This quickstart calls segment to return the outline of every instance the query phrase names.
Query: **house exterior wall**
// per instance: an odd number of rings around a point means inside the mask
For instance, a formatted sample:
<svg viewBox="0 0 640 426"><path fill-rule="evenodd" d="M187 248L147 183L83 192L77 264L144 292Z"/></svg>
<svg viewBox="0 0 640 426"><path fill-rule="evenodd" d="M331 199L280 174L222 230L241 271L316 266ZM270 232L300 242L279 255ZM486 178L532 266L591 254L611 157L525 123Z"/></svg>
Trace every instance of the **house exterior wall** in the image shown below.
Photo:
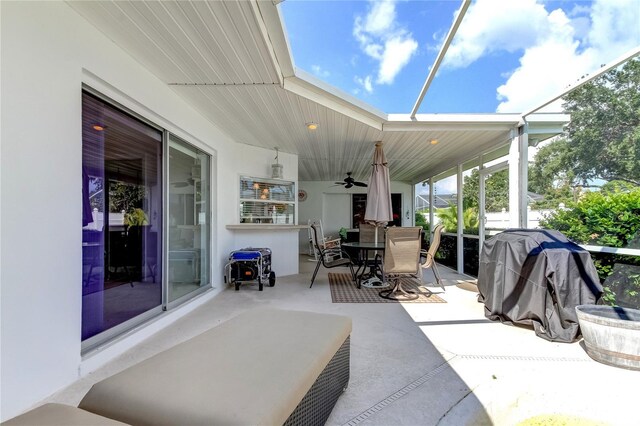
<svg viewBox="0 0 640 426"><path fill-rule="evenodd" d="M307 192L307 200L298 202L299 210L299 224L307 224L309 219L322 219L324 233L333 237L337 237L340 226L351 227L351 194L367 193L367 188L359 187L354 187L347 189L341 186L336 186L334 181L299 181L299 189ZM402 226L413 226L413 186L403 182L391 181L391 193L402 193ZM308 253L308 232L300 232L299 244L301 253ZM340 216L347 214L342 223L337 224L327 220L337 211ZM405 216L409 210L409 219ZM347 206L341 205L348 202Z"/></svg>
<svg viewBox="0 0 640 426"><path fill-rule="evenodd" d="M237 248L236 235L224 227L238 222L238 183L235 179L241 174L269 177L274 151L242 145L231 139L187 104L174 92L62 2L4 2L0 3L2 72L1 76L0 201L1 394L0 420L11 418L132 346L222 290L222 269L229 251ZM212 271L213 291L163 316L152 324L118 341L96 355L81 358L81 288L82 284L81 211L82 179L81 90L83 82L137 113L213 155L213 202ZM280 153L280 162L284 164L285 179L297 180L297 156ZM291 253L297 255L297 235L291 232Z"/></svg>

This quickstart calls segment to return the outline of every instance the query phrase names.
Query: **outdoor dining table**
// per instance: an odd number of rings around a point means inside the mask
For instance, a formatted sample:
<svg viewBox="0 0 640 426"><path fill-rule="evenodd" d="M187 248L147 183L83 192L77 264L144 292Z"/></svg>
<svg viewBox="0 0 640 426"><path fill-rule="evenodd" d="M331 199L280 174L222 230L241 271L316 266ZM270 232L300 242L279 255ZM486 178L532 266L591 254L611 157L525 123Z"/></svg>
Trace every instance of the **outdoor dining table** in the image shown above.
<svg viewBox="0 0 640 426"><path fill-rule="evenodd" d="M385 243L383 241L378 243L372 242L350 242L342 243L342 247L347 247L359 250L361 254L360 258L363 260L356 271L356 277L357 287L361 288L363 278L378 276L381 280L382 278L381 274L376 273L379 268L377 258L373 263L368 265L369 252L373 251L375 252L379 251L383 256L385 248ZM387 284L383 284L375 288L383 288L387 286ZM369 272L367 272L367 266L369 266Z"/></svg>

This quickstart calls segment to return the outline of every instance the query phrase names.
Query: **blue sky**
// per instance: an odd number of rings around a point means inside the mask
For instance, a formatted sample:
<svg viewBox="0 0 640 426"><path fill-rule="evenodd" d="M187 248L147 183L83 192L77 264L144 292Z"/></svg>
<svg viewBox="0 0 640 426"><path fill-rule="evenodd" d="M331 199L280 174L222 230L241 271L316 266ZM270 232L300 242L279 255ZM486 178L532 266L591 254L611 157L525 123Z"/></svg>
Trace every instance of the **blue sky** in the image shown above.
<svg viewBox="0 0 640 426"><path fill-rule="evenodd" d="M536 106L559 92L580 77L615 59L640 44L640 0L549 1L529 0L474 0L450 48L446 59L422 104L419 113L486 112L522 112ZM281 7L295 65L346 92L387 113L409 113L413 106L461 2L428 0L330 1L285 0Z"/></svg>

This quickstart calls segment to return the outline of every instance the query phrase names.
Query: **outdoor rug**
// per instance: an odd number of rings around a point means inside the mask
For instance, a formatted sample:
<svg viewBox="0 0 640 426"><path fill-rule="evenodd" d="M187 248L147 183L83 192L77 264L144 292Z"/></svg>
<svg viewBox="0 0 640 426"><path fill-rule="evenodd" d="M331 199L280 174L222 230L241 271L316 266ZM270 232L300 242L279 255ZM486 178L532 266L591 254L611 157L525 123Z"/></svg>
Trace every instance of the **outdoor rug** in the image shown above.
<svg viewBox="0 0 640 426"><path fill-rule="evenodd" d="M348 273L329 273L328 275L332 299L332 303L398 303L399 301L391 300L380 297L379 293L382 289L363 288L358 289ZM446 301L429 291L416 280L408 278L402 278L403 289L412 290L420 294L416 300L400 301L405 303L446 303Z"/></svg>

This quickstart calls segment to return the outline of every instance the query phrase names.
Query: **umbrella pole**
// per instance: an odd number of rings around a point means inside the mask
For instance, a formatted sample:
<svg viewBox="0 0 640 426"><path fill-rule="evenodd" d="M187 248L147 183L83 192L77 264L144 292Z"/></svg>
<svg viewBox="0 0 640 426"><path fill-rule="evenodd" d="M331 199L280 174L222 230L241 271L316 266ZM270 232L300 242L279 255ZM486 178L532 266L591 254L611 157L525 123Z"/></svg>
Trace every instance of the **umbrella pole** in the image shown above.
<svg viewBox="0 0 640 426"><path fill-rule="evenodd" d="M374 241L374 243L377 247L378 241L378 228L379 226L377 222L375 226ZM378 250L374 251L374 267L377 268L377 251ZM374 277L375 275L375 269L374 271Z"/></svg>
<svg viewBox="0 0 640 426"><path fill-rule="evenodd" d="M377 263L377 249L374 252L374 264L373 268L371 272L371 282L379 282L379 285L373 285L374 288L384 288L388 286L383 280L384 278L383 276L382 279L378 279L376 275ZM378 241L378 233L379 225L377 222L375 225L374 239L374 243L377 247Z"/></svg>
<svg viewBox="0 0 640 426"><path fill-rule="evenodd" d="M378 225L377 222L375 226L374 239L374 243L377 247L378 241ZM374 253L374 268L377 267L377 250L375 250ZM375 276L375 271L374 269L373 275Z"/></svg>

